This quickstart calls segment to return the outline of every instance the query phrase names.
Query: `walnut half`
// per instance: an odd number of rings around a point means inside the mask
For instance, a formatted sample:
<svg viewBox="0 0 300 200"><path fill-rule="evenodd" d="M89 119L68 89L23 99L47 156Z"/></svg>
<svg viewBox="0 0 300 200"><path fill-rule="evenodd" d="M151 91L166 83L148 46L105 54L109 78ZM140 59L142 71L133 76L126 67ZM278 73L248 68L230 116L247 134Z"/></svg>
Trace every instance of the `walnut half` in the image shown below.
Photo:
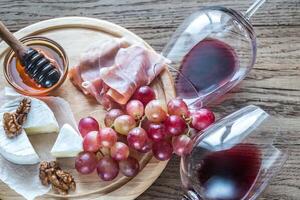
<svg viewBox="0 0 300 200"><path fill-rule="evenodd" d="M5 132L7 136L7 137L12 138L20 134L22 130L22 127L18 122L17 118L16 113L4 113L3 118L3 125Z"/></svg>
<svg viewBox="0 0 300 200"><path fill-rule="evenodd" d="M27 116L30 110L31 106L31 99L27 98L23 98L20 103L16 111L18 123L21 125L23 125L25 122L27 118Z"/></svg>
<svg viewBox="0 0 300 200"><path fill-rule="evenodd" d="M23 99L22 99L16 111L17 112L8 113L4 113L3 116L3 125L5 132L9 138L12 138L18 135L22 132L22 126L26 120L26 119L31 107L31 101L29 98L25 98Z"/></svg>
<svg viewBox="0 0 300 200"><path fill-rule="evenodd" d="M69 190L75 191L76 187L76 184L71 174L62 170L61 169L56 161L54 161L48 162L44 161L40 163L39 174L40 179L43 185L47 185L51 184L52 185L52 189L57 193L64 195L68 194Z"/></svg>

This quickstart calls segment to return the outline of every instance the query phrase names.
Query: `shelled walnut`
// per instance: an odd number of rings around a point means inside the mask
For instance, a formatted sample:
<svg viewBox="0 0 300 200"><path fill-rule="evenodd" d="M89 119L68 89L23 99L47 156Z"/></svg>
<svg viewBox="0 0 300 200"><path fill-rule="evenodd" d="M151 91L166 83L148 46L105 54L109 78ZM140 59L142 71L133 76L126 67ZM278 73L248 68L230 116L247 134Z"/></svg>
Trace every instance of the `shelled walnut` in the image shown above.
<svg viewBox="0 0 300 200"><path fill-rule="evenodd" d="M57 193L65 195L68 194L69 190L75 191L76 187L76 184L71 174L62 170L61 169L56 161L46 162L48 161L44 161L40 163L39 176L41 181L43 185L47 185L51 184L52 185L52 189Z"/></svg>
<svg viewBox="0 0 300 200"><path fill-rule="evenodd" d="M27 118L27 116L30 110L31 106L31 99L27 98L24 98L20 103L16 111L17 119L19 124L22 125L24 124Z"/></svg>
<svg viewBox="0 0 300 200"><path fill-rule="evenodd" d="M18 123L17 117L15 113L4 113L3 116L3 125L5 132L7 136L7 137L12 138L20 134L22 130L22 126Z"/></svg>
<svg viewBox="0 0 300 200"><path fill-rule="evenodd" d="M8 113L4 113L3 116L3 125L5 132L9 138L12 138L18 135L22 132L22 126L25 122L27 118L27 116L30 110L31 106L31 101L29 98L25 98L23 99L22 99L16 111L17 112Z"/></svg>

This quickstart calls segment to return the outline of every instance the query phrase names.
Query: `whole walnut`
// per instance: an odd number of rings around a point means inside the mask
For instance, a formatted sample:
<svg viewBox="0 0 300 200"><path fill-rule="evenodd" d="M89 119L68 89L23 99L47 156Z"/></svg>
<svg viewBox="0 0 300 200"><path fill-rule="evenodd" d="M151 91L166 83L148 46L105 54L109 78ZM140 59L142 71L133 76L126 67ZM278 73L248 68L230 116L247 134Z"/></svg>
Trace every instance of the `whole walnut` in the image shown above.
<svg viewBox="0 0 300 200"><path fill-rule="evenodd" d="M40 163L39 176L42 183L42 184L47 186L50 184L52 185L52 189L57 193L64 195L68 194L69 190L75 191L76 187L76 184L71 174L62 170L61 169L56 161L54 161L48 162L44 161Z"/></svg>

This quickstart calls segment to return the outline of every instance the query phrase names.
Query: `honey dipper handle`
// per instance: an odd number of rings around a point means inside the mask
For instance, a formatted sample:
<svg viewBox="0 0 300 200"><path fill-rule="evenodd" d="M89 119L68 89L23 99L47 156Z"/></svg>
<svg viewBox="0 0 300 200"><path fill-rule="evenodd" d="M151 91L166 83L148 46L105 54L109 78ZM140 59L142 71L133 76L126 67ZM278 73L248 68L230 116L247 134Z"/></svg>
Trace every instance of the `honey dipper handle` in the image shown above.
<svg viewBox="0 0 300 200"><path fill-rule="evenodd" d="M16 54L20 60L23 60L23 57L26 53L28 49L28 48L19 41L7 28L0 20L0 36L13 50Z"/></svg>

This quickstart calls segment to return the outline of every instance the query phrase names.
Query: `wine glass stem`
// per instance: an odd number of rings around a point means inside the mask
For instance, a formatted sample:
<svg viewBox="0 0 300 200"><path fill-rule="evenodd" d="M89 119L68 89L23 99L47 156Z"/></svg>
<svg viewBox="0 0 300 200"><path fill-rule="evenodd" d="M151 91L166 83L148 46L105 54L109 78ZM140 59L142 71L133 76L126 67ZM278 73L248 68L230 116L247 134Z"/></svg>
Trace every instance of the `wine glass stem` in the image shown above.
<svg viewBox="0 0 300 200"><path fill-rule="evenodd" d="M245 18L250 19L253 14L267 1L265 0L256 0L248 9L245 14Z"/></svg>

